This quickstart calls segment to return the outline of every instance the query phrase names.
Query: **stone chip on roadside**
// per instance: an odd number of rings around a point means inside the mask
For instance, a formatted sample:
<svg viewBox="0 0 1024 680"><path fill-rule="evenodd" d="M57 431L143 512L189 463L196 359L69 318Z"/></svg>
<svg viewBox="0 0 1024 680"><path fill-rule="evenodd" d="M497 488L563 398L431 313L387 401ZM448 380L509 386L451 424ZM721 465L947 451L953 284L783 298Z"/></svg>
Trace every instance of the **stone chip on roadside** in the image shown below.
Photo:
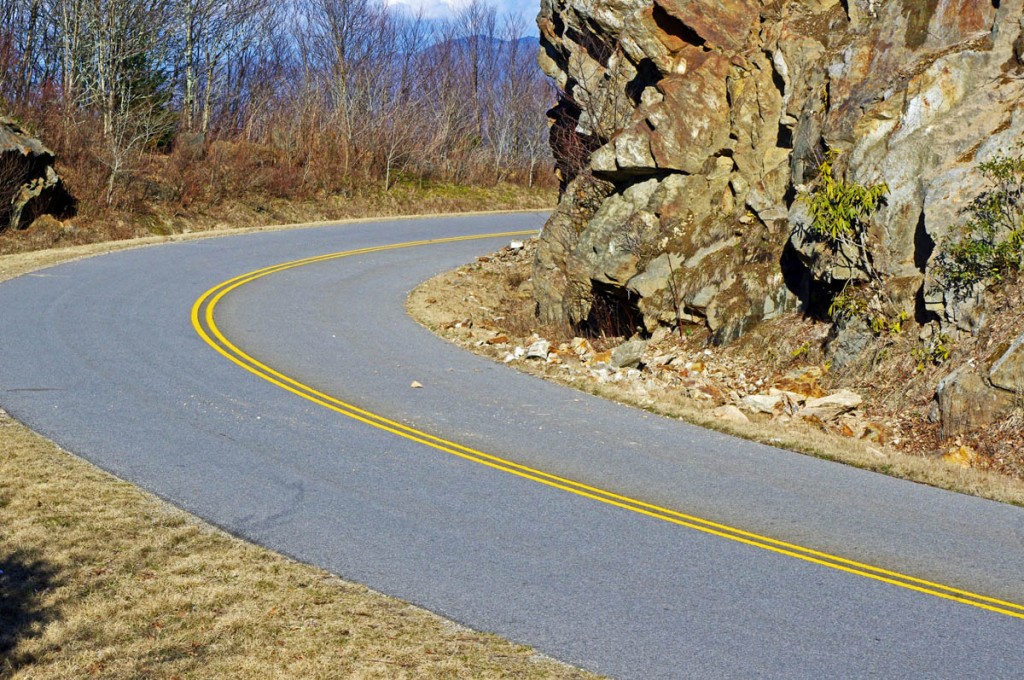
<svg viewBox="0 0 1024 680"><path fill-rule="evenodd" d="M642 340L632 340L623 343L612 350L610 358L610 363L613 368L635 368L640 364L643 354L647 346L647 342Z"/></svg>
<svg viewBox="0 0 1024 680"><path fill-rule="evenodd" d="M740 404L747 410L754 413L774 414L784 401L782 395L770 395L756 394L743 397Z"/></svg>
<svg viewBox="0 0 1024 680"><path fill-rule="evenodd" d="M712 415L717 419L728 422L741 423L750 423L749 419L736 405L728 404L716 408L712 411Z"/></svg>
<svg viewBox="0 0 1024 680"><path fill-rule="evenodd" d="M526 353L525 355L527 359L539 359L546 360L551 346L549 341L542 339L533 343L526 349Z"/></svg>
<svg viewBox="0 0 1024 680"><path fill-rule="evenodd" d="M854 410L860 406L864 399L858 394L844 389L827 396L807 400L805 406L798 411L797 415L805 418L817 418L824 422L828 422L836 419L840 416Z"/></svg>

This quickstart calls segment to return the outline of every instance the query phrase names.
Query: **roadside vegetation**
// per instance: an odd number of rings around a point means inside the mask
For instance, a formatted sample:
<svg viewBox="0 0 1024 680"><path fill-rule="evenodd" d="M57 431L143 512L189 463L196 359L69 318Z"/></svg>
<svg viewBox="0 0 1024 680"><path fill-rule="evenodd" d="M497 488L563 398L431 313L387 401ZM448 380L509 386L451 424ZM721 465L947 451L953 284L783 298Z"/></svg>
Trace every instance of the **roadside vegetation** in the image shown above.
<svg viewBox="0 0 1024 680"><path fill-rule="evenodd" d="M589 675L539 656L529 648L464 628L429 613L227 535L68 455L0 412L0 438L4 443L0 469L0 622L0 676L14 678L129 678L150 677L285 678L519 677L582 678Z"/></svg>
<svg viewBox="0 0 1024 680"><path fill-rule="evenodd" d="M845 181L834 176L833 167L839 156L838 152L830 151L827 157L818 167L818 176L811 190L798 196L807 205L812 219L810 230L811 235L827 243L834 252L841 252L844 246L851 248L857 255L850 264L863 268L868 274L873 274L866 243L868 217L884 203L889 187L884 183L867 186Z"/></svg>
<svg viewBox="0 0 1024 680"><path fill-rule="evenodd" d="M0 241L2 252L230 226L379 215L553 206L556 199L545 112L553 100L552 88L536 67L536 42L521 19L501 16L483 0L472 1L449 20L429 20L375 0L0 0L0 115L9 115L57 154L57 170L78 202L78 216L61 223L49 219L27 233L6 233Z"/></svg>
<svg viewBox="0 0 1024 680"><path fill-rule="evenodd" d="M966 219L959 229L942 243L936 261L936 279L960 296L969 295L974 285L999 283L1009 276L1018 275L1024 262L1024 155L1000 155L991 161L980 164L978 170L989 183L989 188L974 199L966 209Z"/></svg>
<svg viewBox="0 0 1024 680"><path fill-rule="evenodd" d="M764 324L725 347L711 346L706 328L688 324L678 333L663 331L648 338L641 363L633 370L609 370L614 351L629 340L614 328L584 329L538 325L532 289L532 241L518 251L506 248L423 283L409 295L408 310L429 329L471 351L565 385L663 415L763 443L942 488L1024 506L1024 434L1019 413L973 437L941 438L939 422L928 419L936 383L948 369L942 361L979 362L1020 333L1012 317L993 325L988 333L955 344L937 334L923 357L915 351L922 345L917 333L904 332L905 318L876 323L877 342L861 364L842 370L831 369L823 350L832 323L794 313ZM800 416L786 407L787 397L820 397L841 390L853 390L864 399L858 410L838 418ZM757 413L727 405L773 390L785 398ZM1024 287L1007 286L998 292L1004 308L1020 308ZM539 343L545 347L546 360L527 357Z"/></svg>
<svg viewBox="0 0 1024 680"><path fill-rule="evenodd" d="M251 678L583 678L592 676L536 654L532 649L462 627L425 611L230 536L67 453L0 411L0 678L173 678L196 677ZM188 237L177 236L45 251L0 257L0 281L62 261L109 250Z"/></svg>

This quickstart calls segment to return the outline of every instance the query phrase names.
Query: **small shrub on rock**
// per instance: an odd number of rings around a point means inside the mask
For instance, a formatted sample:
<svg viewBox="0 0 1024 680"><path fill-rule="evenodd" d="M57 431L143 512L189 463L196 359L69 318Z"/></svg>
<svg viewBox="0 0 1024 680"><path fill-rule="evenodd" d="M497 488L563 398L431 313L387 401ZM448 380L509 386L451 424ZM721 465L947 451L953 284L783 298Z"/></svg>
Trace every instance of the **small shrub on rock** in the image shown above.
<svg viewBox="0 0 1024 680"><path fill-rule="evenodd" d="M1004 155L979 165L978 169L992 186L973 200L965 210L967 219L955 234L943 242L935 264L935 275L943 287L954 292L969 291L975 284L1001 281L1010 271L1019 271L1024 263L1024 156L1013 157Z"/></svg>
<svg viewBox="0 0 1024 680"><path fill-rule="evenodd" d="M807 204L812 218L811 234L830 244L837 245L845 242L863 248L863 240L866 227L865 218L881 206L889 189L885 182L868 186L846 181L835 177L833 169L838 153L832 150L818 168L819 174L815 184L809 191L801 195L801 199Z"/></svg>

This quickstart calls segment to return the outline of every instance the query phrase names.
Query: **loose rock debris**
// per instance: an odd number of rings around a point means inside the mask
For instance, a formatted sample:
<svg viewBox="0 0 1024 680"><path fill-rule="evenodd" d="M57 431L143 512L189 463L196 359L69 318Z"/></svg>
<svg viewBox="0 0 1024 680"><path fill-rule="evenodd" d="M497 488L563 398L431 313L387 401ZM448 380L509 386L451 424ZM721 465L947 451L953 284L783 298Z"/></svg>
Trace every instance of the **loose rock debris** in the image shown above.
<svg viewBox="0 0 1024 680"><path fill-rule="evenodd" d="M833 370L822 350L828 337L828 325L794 314L773 322L727 346L712 346L708 332L697 325L658 329L648 336L584 335L567 327L545 326L536 319L532 274L536 240L527 240L521 249L507 246L487 258L442 275L414 291L408 302L418 320L447 338L478 353L575 387L680 418L683 411L700 413L695 422L723 424L725 429L768 442L834 456L824 435L847 441L867 455L850 461L939 485L955 484L945 472L932 477L892 470L892 455L904 454L933 461L938 468L992 470L1019 477L1024 469L1024 449L997 447L999 456L965 439L975 456L948 456L952 442L942 440L939 423L926 420L940 367L916 373L909 351L892 344L892 359L859 373ZM1001 429L1013 428L1018 421L1011 419ZM1006 434L994 433L993 441Z"/></svg>

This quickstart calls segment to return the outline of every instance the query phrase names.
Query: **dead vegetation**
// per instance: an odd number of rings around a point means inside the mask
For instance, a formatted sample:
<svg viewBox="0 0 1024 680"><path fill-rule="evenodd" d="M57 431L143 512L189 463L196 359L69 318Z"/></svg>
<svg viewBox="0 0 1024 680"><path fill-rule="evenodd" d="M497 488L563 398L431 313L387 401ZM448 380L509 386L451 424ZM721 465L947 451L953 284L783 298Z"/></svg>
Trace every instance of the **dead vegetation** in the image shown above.
<svg viewBox="0 0 1024 680"><path fill-rule="evenodd" d="M0 435L5 445L0 461L0 594L0 675L13 678L264 677L326 678L467 677L589 677L584 673L536 655L531 649L455 625L435 615L226 535L67 454L0 412Z"/></svg>
<svg viewBox="0 0 1024 680"><path fill-rule="evenodd" d="M883 333L861 364L841 372L831 371L822 350L830 325L794 314L761 325L736 343L723 347L711 347L705 328L685 325L681 333L658 332L647 339L642 361L637 367L614 367L611 350L629 339L598 331L594 337L574 338L570 328L537 328L530 280L532 243L521 250L506 249L424 283L411 294L408 307L414 317L439 334L477 353L576 388L665 415L751 439L923 483L1016 504L1024 504L1024 446L1020 413L971 438L940 440L938 425L929 421L936 381L949 370L949 362L977 361L1008 343L1020 329L1011 321L992 325L988 333L956 343L945 366L924 360L912 350L922 345L917 329ZM823 418L804 409L809 401L847 390L864 398L856 409ZM529 348L542 339L551 344L545 360L526 358ZM758 397L768 397L769 406L759 411Z"/></svg>
<svg viewBox="0 0 1024 680"><path fill-rule="evenodd" d="M175 210L161 204L138 204L132 212L105 211L91 215L87 205L83 217L60 222L55 220L41 221L25 230L0 232L0 255L121 240L258 226L270 224L331 221L348 219L430 214L467 213L482 210L504 210L549 209L556 200L554 189L503 184L492 186L462 186L438 183L400 183L385 192L371 189L350 194L325 197L275 197L243 192L234 198L226 197L199 210Z"/></svg>
<svg viewBox="0 0 1024 680"><path fill-rule="evenodd" d="M55 169L78 200L78 216L66 226L0 239L0 253L209 228L218 224L246 225L366 216L551 206L555 199L545 111L552 102L551 88L536 66L536 43L522 18L483 1L452 9L449 18L426 20L381 0L350 2L248 0L112 1L102 3L0 0L0 112L52 149L57 159Z"/></svg>
<svg viewBox="0 0 1024 680"><path fill-rule="evenodd" d="M0 677L58 679L77 677L375 678L456 677L576 678L593 677L492 635L469 630L425 611L234 538L74 457L0 412ZM0 281L78 257L171 240L237 232L222 231L35 252L0 257Z"/></svg>

